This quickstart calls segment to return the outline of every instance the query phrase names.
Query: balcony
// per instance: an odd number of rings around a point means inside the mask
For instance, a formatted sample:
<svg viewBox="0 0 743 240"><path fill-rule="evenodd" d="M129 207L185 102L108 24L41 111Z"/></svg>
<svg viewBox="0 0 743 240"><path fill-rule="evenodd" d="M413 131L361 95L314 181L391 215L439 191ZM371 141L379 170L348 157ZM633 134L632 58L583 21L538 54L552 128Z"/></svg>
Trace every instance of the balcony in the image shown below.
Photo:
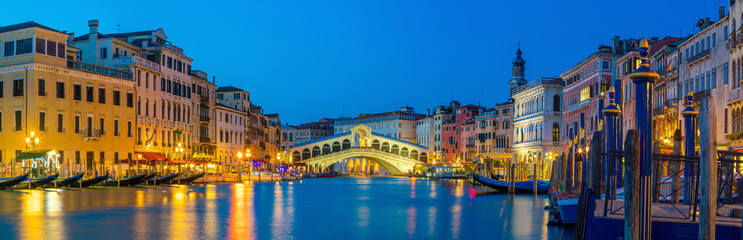
<svg viewBox="0 0 743 240"><path fill-rule="evenodd" d="M732 104L741 101L741 88L736 88L738 89L733 89L728 93L727 98L727 104Z"/></svg>
<svg viewBox="0 0 743 240"><path fill-rule="evenodd" d="M200 121L203 122L210 122L210 117L208 116L199 116Z"/></svg>
<svg viewBox="0 0 743 240"><path fill-rule="evenodd" d="M590 99L587 99L568 107L568 112L572 112L579 109L589 105L590 101Z"/></svg>
<svg viewBox="0 0 743 240"><path fill-rule="evenodd" d="M665 112L665 106L661 106L653 108L652 115L654 117L659 116L663 116Z"/></svg>
<svg viewBox="0 0 743 240"><path fill-rule="evenodd" d="M665 101L665 106L669 108L674 108L678 106L679 99L677 98L672 98Z"/></svg>
<svg viewBox="0 0 743 240"><path fill-rule="evenodd" d="M138 65L142 66L158 71L160 71L160 65L143 58L136 56L123 56L121 57L115 57L115 59L119 59L119 63L116 65Z"/></svg>
<svg viewBox="0 0 743 240"><path fill-rule="evenodd" d="M208 137L200 137L199 139L200 143L211 143L211 139Z"/></svg>
<svg viewBox="0 0 743 240"><path fill-rule="evenodd" d="M200 103L204 105L208 105L209 101L208 97L202 96L199 95L200 101Z"/></svg>
<svg viewBox="0 0 743 240"><path fill-rule="evenodd" d="M86 141L98 141L100 138L102 134L102 130L100 129L84 129L82 130L83 138Z"/></svg>
<svg viewBox="0 0 743 240"><path fill-rule="evenodd" d="M692 64L696 62L698 60L708 57L710 53L710 49L709 49L702 51L695 55L688 58L687 59L687 64L691 65Z"/></svg>
<svg viewBox="0 0 743 240"><path fill-rule="evenodd" d="M131 72L104 67L85 63L71 60L67 60L67 66L68 68L80 70L99 74L128 79L130 80L133 79L133 75Z"/></svg>

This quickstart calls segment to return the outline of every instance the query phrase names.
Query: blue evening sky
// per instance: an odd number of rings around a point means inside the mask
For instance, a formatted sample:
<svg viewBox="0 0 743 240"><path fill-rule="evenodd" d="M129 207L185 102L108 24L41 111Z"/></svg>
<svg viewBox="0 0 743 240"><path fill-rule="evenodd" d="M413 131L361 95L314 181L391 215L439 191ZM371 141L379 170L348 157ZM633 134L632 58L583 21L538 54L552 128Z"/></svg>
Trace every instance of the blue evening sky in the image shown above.
<svg viewBox="0 0 743 240"><path fill-rule="evenodd" d="M727 0L597 1L514 1L366 0L229 1L219 0L199 1L191 0L169 1L38 1L10 1L2 3L0 25L8 25L32 20L55 29L83 34L88 32L87 19L99 19L102 33L117 32L117 23L121 32L148 30L162 27L172 43L184 49L186 55L194 59L193 67L216 77L218 86L233 85L251 92L253 103L263 106L265 113L280 113L282 123L298 124L317 120L323 117L355 116L359 114L392 111L408 105L425 114L425 109L446 104L453 99L465 104L482 104L489 107L508 99L507 82L511 75L511 63L520 40L526 63L526 76L529 81L542 76L557 76L596 50L599 44L610 44L610 39L617 34L620 38L687 35L693 33L695 21L704 16L717 20L717 6L726 5Z"/></svg>

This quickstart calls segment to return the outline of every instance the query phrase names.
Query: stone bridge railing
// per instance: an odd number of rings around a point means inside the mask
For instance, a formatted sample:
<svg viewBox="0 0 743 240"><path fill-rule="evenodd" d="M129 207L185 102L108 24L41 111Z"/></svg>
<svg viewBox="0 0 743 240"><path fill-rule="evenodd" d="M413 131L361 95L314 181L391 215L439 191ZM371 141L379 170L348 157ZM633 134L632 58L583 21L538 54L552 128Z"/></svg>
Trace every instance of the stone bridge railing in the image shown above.
<svg viewBox="0 0 743 240"><path fill-rule="evenodd" d="M373 159L392 173L402 174L406 173L417 164L424 164L417 160L386 152L372 148L351 148L346 150L314 157L299 162L309 165L318 165L324 168L329 166L336 162L340 162L344 159L349 158L356 158L356 157ZM388 169L392 167L395 169Z"/></svg>

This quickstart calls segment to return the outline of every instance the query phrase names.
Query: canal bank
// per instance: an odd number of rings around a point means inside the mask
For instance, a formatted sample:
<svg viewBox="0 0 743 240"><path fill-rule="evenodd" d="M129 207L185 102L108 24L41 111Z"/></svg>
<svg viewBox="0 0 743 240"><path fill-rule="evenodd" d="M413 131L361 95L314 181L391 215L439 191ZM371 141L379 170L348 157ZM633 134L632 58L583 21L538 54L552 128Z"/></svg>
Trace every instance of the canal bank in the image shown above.
<svg viewBox="0 0 743 240"><path fill-rule="evenodd" d="M92 235L106 236L115 239L149 238L194 239L314 239L331 238L376 239L382 238L393 239L407 238L418 239L553 239L572 238L571 230L559 227L547 226L548 215L543 208L548 202L544 196L492 194L478 195L464 180L443 180L413 179L405 177L381 177L353 178L340 177L309 179L300 181L262 182L243 184L205 184L189 186L171 186L120 188L106 188L52 191L37 190L0 192L0 225L12 239L42 238L51 239L85 238Z"/></svg>

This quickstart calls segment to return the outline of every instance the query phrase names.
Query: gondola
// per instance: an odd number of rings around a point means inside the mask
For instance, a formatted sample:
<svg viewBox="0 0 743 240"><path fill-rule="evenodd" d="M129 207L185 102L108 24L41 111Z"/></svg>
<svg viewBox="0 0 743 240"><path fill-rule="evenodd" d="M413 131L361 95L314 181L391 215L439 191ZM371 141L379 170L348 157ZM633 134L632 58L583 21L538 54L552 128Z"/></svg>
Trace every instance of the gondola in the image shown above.
<svg viewBox="0 0 743 240"><path fill-rule="evenodd" d="M179 175L177 174L169 174L171 175L166 175L164 176L151 178L146 180L146 185L158 185L166 183L168 183L172 180L176 178Z"/></svg>
<svg viewBox="0 0 743 240"><path fill-rule="evenodd" d="M502 192L508 192L509 186L508 182L494 179L482 176L478 174L474 174L473 178L474 180L487 186ZM527 180L525 181L516 181L514 185L514 193L534 193L534 180ZM548 192L549 188L549 182L547 181L537 180L537 193L544 193Z"/></svg>
<svg viewBox="0 0 743 240"><path fill-rule="evenodd" d="M154 178L157 174L158 173L153 173L155 172L147 174L144 178L144 180L148 180Z"/></svg>
<svg viewBox="0 0 743 240"><path fill-rule="evenodd" d="M170 182L170 184L188 184L204 176L205 174L205 172L201 172L187 177L172 179Z"/></svg>
<svg viewBox="0 0 743 240"><path fill-rule="evenodd" d="M99 176L92 178L79 181L71 183L68 187L75 188L83 188L92 186L100 183L107 179L109 177L106 175L102 175L104 176Z"/></svg>
<svg viewBox="0 0 743 240"><path fill-rule="evenodd" d="M55 180L58 176L58 174L54 174L46 177L37 178L33 179L28 179L24 181L21 182L13 187L15 189L34 189L47 184Z"/></svg>
<svg viewBox="0 0 743 240"><path fill-rule="evenodd" d="M117 187L124 187L133 186L143 182L148 175L147 173L139 175L138 175L123 179L117 180L108 180L103 183L104 186Z"/></svg>
<svg viewBox="0 0 743 240"><path fill-rule="evenodd" d="M78 174L73 176L62 179L57 179L51 182L44 185L44 188L60 188L65 187L80 180L82 178L83 174Z"/></svg>
<svg viewBox="0 0 743 240"><path fill-rule="evenodd" d="M6 189L10 188L27 179L28 175L29 174L25 174L23 175L22 175L10 178L4 178L0 179L0 189Z"/></svg>

